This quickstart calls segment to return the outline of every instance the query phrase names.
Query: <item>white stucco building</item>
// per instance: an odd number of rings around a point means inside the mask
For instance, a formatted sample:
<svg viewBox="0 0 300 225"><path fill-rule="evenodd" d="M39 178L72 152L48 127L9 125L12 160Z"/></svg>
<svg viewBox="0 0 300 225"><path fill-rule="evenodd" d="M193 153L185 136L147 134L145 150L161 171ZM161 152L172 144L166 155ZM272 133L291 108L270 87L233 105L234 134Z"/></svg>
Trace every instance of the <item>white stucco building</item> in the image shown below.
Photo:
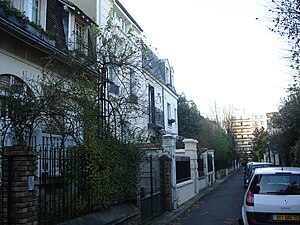
<svg viewBox="0 0 300 225"><path fill-rule="evenodd" d="M60 76L58 69L54 69L49 66L54 63L62 65L66 62L68 55L80 51L86 55L91 54L86 50L82 50L83 45L93 45L92 31L93 26L99 25L100 27L106 24L109 14L113 12L114 25L118 26L119 34L125 33L132 30L137 38L142 35L143 30L118 0L93 0L85 1L75 0L71 1L63 0L43 0L35 1L11 0L10 5L24 13L35 26L29 24L25 26L21 24L22 20L12 20L4 15L6 10L1 10L0 23L1 36L0 41L0 83L2 90L16 83L30 84L38 83L44 73ZM136 115L131 121L131 126L146 130L146 135L178 134L177 103L177 96L174 85L174 70L167 59L160 59L146 46L142 47L148 51L141 52L137 64L141 68L137 71L127 71L127 76L123 76L122 80L118 79L109 67L107 71L108 80L108 94L116 98L126 92L129 99L144 110L144 114L135 114L134 110L125 111ZM54 34L56 38L52 39L50 34ZM37 86L35 91L40 91ZM92 73L94 71L86 71Z"/></svg>
<svg viewBox="0 0 300 225"><path fill-rule="evenodd" d="M158 132L161 134L169 133L168 134L178 135L177 102L178 97L177 96L174 84L174 70L167 59L159 59L149 47L144 46L141 61L142 70L134 74L135 84L139 84L136 90L135 88L136 95L144 97L141 104L145 104L148 109L147 115L141 116L137 119L132 120L132 124L142 129L148 127L149 134L151 135ZM132 29L134 33L142 38L143 29L139 25L138 23L118 0L88 0L88 1L72 0L77 5L100 26L105 26L109 13L113 13L114 17L115 23L125 33ZM112 79L115 85L119 86L118 79Z"/></svg>

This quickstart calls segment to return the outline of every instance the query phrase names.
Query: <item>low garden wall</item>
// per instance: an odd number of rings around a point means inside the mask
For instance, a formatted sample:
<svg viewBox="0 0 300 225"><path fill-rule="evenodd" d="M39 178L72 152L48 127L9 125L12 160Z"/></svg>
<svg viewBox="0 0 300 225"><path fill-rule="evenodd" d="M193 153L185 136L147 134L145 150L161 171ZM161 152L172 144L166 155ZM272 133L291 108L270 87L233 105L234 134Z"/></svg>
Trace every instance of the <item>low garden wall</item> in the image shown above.
<svg viewBox="0 0 300 225"><path fill-rule="evenodd" d="M195 196L195 189L194 180L189 180L187 181L182 182L178 184L177 183L177 188L178 206L179 206L190 199Z"/></svg>

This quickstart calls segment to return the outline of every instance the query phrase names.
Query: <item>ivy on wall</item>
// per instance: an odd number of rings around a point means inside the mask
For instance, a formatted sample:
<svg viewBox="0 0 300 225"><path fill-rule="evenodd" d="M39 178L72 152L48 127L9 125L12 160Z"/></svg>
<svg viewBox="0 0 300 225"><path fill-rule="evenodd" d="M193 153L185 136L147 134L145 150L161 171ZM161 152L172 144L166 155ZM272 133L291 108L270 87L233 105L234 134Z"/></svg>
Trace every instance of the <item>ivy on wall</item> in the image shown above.
<svg viewBox="0 0 300 225"><path fill-rule="evenodd" d="M109 140L95 140L75 148L69 149L69 158L77 154L82 162L78 163L78 160L67 160L65 168L66 168L65 175L70 176L69 183L75 184L75 185L78 190L82 190L83 194L79 197L84 199L85 204L94 209L105 209L119 202L136 201L137 193L137 180L139 168L139 151L135 145L127 144L123 144L114 138ZM85 182L80 182L83 178Z"/></svg>

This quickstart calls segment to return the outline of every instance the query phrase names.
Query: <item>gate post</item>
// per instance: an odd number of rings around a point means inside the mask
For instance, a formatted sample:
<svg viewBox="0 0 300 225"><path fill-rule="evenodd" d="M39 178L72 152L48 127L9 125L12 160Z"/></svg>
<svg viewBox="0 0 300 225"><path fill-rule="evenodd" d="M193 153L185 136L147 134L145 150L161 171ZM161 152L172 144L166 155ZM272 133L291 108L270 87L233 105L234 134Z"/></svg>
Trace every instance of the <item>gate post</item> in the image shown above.
<svg viewBox="0 0 300 225"><path fill-rule="evenodd" d="M190 162L191 178L194 182L194 191L196 195L198 192L198 163L197 159L198 159L197 149L197 145L198 141L193 139L184 139L183 142L185 145L185 153L189 158L190 156Z"/></svg>
<svg viewBox="0 0 300 225"><path fill-rule="evenodd" d="M4 223L10 225L10 224L19 225L19 224L26 225L38 225L38 207L37 190L36 181L37 161L37 157L35 152L29 149L24 145L17 145L10 147L5 147L4 152L3 158L4 160L3 164L5 169L3 176L3 185L4 207L6 208L4 211Z"/></svg>
<svg viewBox="0 0 300 225"><path fill-rule="evenodd" d="M168 155L171 159L171 187L172 195L173 209L176 209L178 205L177 189L176 182L176 160L175 156L176 148L176 137L173 135L164 135L163 137L163 141L162 146L164 149L168 154Z"/></svg>
<svg viewBox="0 0 300 225"><path fill-rule="evenodd" d="M172 163L170 158L165 155L164 155L160 158L161 174L161 190L163 190L162 194L163 194L164 205L164 209L169 212L172 211L173 207L172 202L172 190L171 185L172 181L171 172L171 165Z"/></svg>

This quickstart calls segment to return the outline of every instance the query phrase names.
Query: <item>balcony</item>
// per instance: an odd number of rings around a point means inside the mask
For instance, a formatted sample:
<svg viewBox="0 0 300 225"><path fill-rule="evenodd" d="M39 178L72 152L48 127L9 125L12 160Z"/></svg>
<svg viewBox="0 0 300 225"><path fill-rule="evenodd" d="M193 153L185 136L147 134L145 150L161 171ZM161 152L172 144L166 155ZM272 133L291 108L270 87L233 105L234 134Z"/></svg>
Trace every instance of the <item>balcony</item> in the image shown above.
<svg viewBox="0 0 300 225"><path fill-rule="evenodd" d="M55 46L56 41L54 40L55 38L55 34L53 34L44 30L43 28L28 20L28 18L21 12L18 9L8 6L6 2L1 2L0 7L0 18L1 22L8 26L12 29L17 30L21 33L19 34L25 35L28 37L30 36L42 40L53 47Z"/></svg>
<svg viewBox="0 0 300 225"><path fill-rule="evenodd" d="M164 128L164 112L161 110L155 107L154 109L149 112L149 125L148 123L149 128L156 128L156 127L160 128Z"/></svg>
<svg viewBox="0 0 300 225"><path fill-rule="evenodd" d="M108 87L109 94L110 93L115 95L119 95L119 91L120 87L116 84L112 82L109 82Z"/></svg>
<svg viewBox="0 0 300 225"><path fill-rule="evenodd" d="M138 96L134 94L130 94L128 98L128 102L134 104L138 104Z"/></svg>

